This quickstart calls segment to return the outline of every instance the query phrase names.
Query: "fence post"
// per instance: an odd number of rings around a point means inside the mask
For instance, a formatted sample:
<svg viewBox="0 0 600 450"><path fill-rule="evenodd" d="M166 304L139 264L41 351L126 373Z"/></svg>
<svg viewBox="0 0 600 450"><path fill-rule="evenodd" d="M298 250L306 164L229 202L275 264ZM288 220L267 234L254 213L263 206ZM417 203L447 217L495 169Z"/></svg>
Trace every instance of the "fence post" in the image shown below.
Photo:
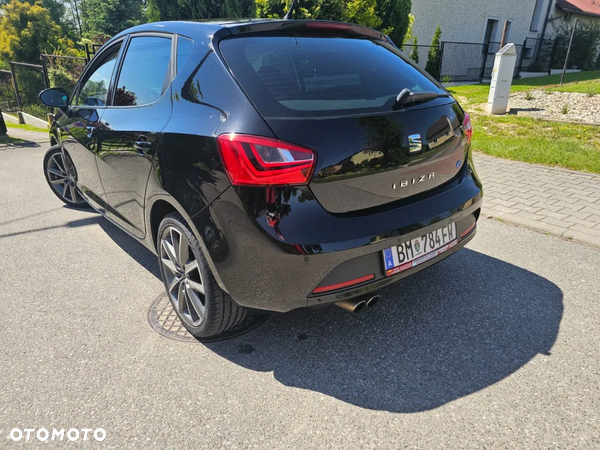
<svg viewBox="0 0 600 450"><path fill-rule="evenodd" d="M554 61L556 51L558 46L559 38L555 38L552 49L549 61L548 74L549 75L551 75L551 72Z"/></svg>
<svg viewBox="0 0 600 450"><path fill-rule="evenodd" d="M438 78L437 78L441 83L442 79L442 71L443 59L445 43L443 40L440 44L439 64Z"/></svg>
<svg viewBox="0 0 600 450"><path fill-rule="evenodd" d="M40 57L42 64L42 68L44 79L44 81L46 88L50 88L50 84L48 74L46 62L46 58L42 54Z"/></svg>
<svg viewBox="0 0 600 450"><path fill-rule="evenodd" d="M524 58L527 42L527 38L525 38L521 51L521 53L518 64L516 73L515 78L520 78L520 74L522 70L522 66L523 64Z"/></svg>
<svg viewBox="0 0 600 450"><path fill-rule="evenodd" d="M481 83L484 77L486 64L487 62L488 53L490 45L490 41L484 44L482 59L482 62L480 72L479 82Z"/></svg>
<svg viewBox="0 0 600 450"><path fill-rule="evenodd" d="M18 85L14 68L14 65L12 61L9 61L9 63L11 74L12 82L15 94L16 103L18 108L21 108L21 100L18 88Z"/></svg>
<svg viewBox="0 0 600 450"><path fill-rule="evenodd" d="M90 59L90 55L89 46L87 42L85 45L86 59L88 64L89 63L91 58Z"/></svg>

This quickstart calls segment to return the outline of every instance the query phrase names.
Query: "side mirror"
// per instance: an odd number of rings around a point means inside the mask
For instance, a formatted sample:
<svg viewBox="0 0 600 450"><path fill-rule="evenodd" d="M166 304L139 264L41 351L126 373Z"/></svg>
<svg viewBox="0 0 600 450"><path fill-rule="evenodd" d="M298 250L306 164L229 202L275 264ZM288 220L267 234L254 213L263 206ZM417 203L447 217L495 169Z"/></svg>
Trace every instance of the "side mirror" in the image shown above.
<svg viewBox="0 0 600 450"><path fill-rule="evenodd" d="M42 90L38 96L39 101L46 106L56 108L63 108L67 107L69 103L68 98L68 94L64 89L60 88L49 88L49 89Z"/></svg>

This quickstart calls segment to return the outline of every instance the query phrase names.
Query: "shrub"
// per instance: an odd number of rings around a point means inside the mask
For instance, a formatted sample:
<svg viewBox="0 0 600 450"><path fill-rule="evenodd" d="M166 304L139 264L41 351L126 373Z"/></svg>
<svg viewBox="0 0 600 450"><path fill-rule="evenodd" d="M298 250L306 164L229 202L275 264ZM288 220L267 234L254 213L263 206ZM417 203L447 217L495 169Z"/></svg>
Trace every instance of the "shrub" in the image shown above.
<svg viewBox="0 0 600 450"><path fill-rule="evenodd" d="M428 60L425 69L430 75L437 79L440 75L441 61L441 57L440 44L442 31L438 23L432 42L432 46L429 51L428 56Z"/></svg>
<svg viewBox="0 0 600 450"><path fill-rule="evenodd" d="M417 65L419 62L419 55L418 48L417 44L418 44L417 38L415 35L412 46L412 50L410 54L410 59L413 60Z"/></svg>

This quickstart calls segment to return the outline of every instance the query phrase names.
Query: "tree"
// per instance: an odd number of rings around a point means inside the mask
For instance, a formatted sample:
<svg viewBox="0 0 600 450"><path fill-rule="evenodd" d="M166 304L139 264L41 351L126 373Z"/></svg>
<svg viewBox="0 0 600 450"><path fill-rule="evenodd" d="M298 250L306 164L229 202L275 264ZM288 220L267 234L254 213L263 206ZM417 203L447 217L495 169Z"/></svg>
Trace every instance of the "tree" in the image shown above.
<svg viewBox="0 0 600 450"><path fill-rule="evenodd" d="M409 25L409 15L411 8L411 0L303 0L296 2L292 14L294 18L301 19L339 20L371 27L388 34L395 43L401 45ZM288 10L291 4L291 0L256 0L256 9L257 17L274 18L282 18Z"/></svg>
<svg viewBox="0 0 600 450"><path fill-rule="evenodd" d="M49 53L61 49L68 49L74 46L73 42L65 38L60 26L53 21L49 11L42 6L41 1L31 4L25 1L13 0L9 3L2 6L2 14L0 20L0 57L5 61L12 60L22 62L39 63L40 53Z"/></svg>
<svg viewBox="0 0 600 450"><path fill-rule="evenodd" d="M410 59L412 59L417 65L419 62L419 55L417 43L417 37L415 36L414 38L412 52L411 50Z"/></svg>
<svg viewBox="0 0 600 450"><path fill-rule="evenodd" d="M344 21L358 24L372 28L379 29L382 24L382 18L376 13L377 4L377 0L350 0L346 2L345 9L343 16Z"/></svg>
<svg viewBox="0 0 600 450"><path fill-rule="evenodd" d="M409 14L408 19L408 27L401 46L400 48L403 49L405 44L409 43L409 42L413 41L413 39L412 30L414 25L415 17L413 14Z"/></svg>
<svg viewBox="0 0 600 450"><path fill-rule="evenodd" d="M148 0L147 16L150 21L171 20L191 20L225 18L249 18L254 17L255 8L253 0L152 0Z"/></svg>
<svg viewBox="0 0 600 450"><path fill-rule="evenodd" d="M441 57L440 53L441 31L440 25L438 23L432 42L431 47L428 54L428 60L425 69L430 75L437 79L440 74L441 62L440 57Z"/></svg>
<svg viewBox="0 0 600 450"><path fill-rule="evenodd" d="M80 12L82 29L83 35L93 39L99 36L111 36L120 32L128 28L139 24L145 22L145 12L143 8L144 0L80 0Z"/></svg>
<svg viewBox="0 0 600 450"><path fill-rule="evenodd" d="M409 17L412 7L411 0L377 0L376 14L381 18L381 24L379 29L388 35L396 45L401 46L403 42L409 26Z"/></svg>
<svg viewBox="0 0 600 450"><path fill-rule="evenodd" d="M302 19L339 20L342 18L344 11L344 2L341 0L305 0L301 1L296 1L292 14L294 18ZM272 18L282 18L289 9L293 0L256 0L256 13L257 17Z"/></svg>

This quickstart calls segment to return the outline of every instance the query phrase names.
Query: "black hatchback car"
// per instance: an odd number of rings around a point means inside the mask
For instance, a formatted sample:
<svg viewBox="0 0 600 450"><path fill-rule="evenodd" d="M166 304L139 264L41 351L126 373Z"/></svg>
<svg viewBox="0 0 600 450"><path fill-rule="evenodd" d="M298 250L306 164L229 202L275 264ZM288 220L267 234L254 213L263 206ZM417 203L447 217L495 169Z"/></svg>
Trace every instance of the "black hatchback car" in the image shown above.
<svg viewBox="0 0 600 450"><path fill-rule="evenodd" d="M211 337L241 323L251 310L281 311L337 303L349 309L359 308L377 290L435 264L463 247L474 235L482 200L482 187L474 169L470 149L472 130L469 116L435 80L415 66L384 34L369 28L337 22L293 20L262 20L228 23L167 22L147 24L124 31L107 42L89 64L73 92L50 88L39 95L42 103L58 109L51 131L52 146L44 160L44 171L50 187L68 206L90 206L157 253L167 294L186 328L197 337Z"/></svg>

